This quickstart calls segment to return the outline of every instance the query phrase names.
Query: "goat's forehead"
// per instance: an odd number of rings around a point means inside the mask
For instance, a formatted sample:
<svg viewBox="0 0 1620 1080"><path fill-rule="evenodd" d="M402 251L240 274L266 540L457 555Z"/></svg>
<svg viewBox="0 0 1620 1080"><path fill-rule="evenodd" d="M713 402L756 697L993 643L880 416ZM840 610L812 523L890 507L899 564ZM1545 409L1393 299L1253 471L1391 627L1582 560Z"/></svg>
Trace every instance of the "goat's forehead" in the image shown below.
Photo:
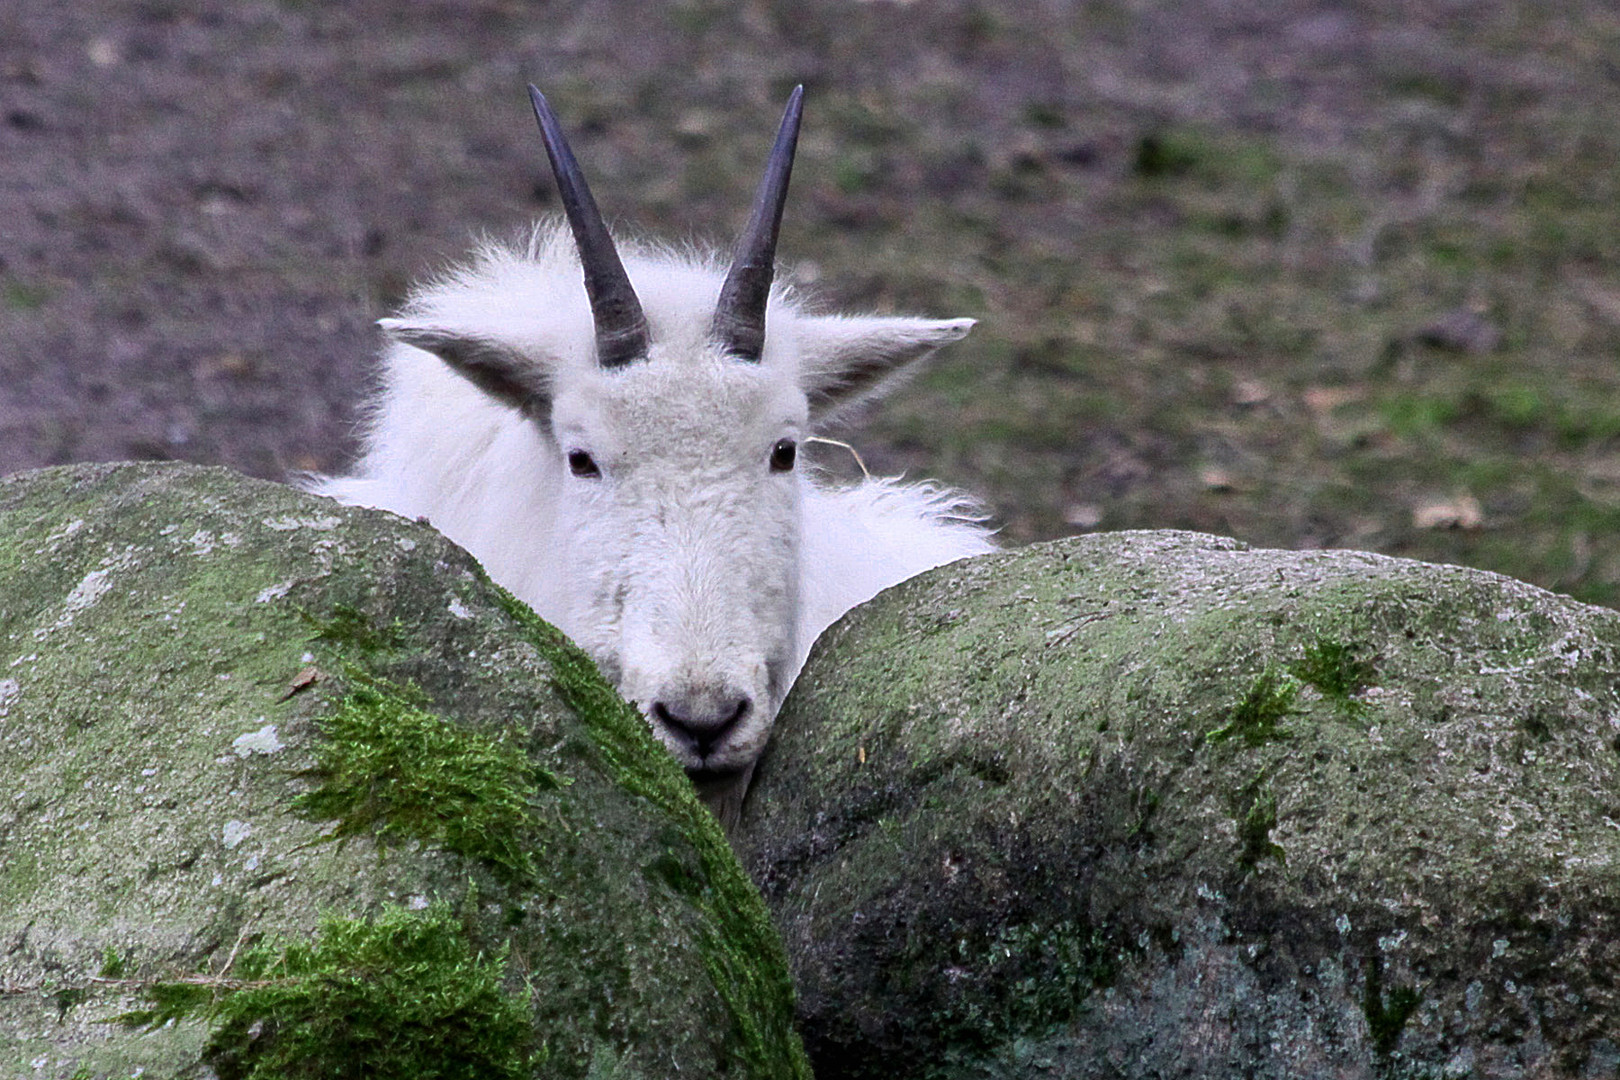
<svg viewBox="0 0 1620 1080"><path fill-rule="evenodd" d="M558 425L602 429L623 434L709 435L722 437L729 432L748 438L761 431L805 422L806 398L790 375L762 364L746 363L700 351L662 349L655 345L650 358L619 370L578 372L558 386L554 418Z"/></svg>

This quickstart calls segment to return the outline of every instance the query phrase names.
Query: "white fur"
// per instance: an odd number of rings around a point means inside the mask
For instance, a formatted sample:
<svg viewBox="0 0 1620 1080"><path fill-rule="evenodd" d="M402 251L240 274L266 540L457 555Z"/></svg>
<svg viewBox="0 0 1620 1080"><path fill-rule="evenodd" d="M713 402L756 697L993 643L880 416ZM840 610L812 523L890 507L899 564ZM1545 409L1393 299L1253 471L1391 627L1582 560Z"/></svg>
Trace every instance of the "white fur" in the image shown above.
<svg viewBox="0 0 1620 1080"><path fill-rule="evenodd" d="M430 521L481 560L489 574L587 649L628 698L638 703L678 760L693 773L746 773L762 750L777 708L817 636L848 609L922 570L994 549L970 502L937 487L879 479L848 487L820 486L801 462L791 473L769 469L770 452L780 439L804 440L817 421L881 389L888 378L969 329L972 321L809 315L782 289L772 295L763 360L753 365L722 355L709 340L709 323L724 270L709 259L620 244L624 263L650 324L649 358L608 372L595 364L593 326L571 237L560 224L548 224L520 246L485 245L472 263L416 293L399 318L382 323L393 335L355 476L311 479L312 491ZM453 356L404 343L427 335L478 343L497 368L525 387L523 401L499 400L452 368ZM705 755L658 717L669 712L724 713L740 698L752 702L742 721ZM599 478L573 476L566 456L584 449L601 468Z"/></svg>

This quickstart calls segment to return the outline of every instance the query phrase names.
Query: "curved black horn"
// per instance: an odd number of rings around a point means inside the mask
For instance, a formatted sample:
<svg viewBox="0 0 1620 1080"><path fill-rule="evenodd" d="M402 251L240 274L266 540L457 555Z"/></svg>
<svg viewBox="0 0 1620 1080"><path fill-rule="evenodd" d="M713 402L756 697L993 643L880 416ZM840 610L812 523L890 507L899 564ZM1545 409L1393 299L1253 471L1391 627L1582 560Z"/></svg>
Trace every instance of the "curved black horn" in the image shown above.
<svg viewBox="0 0 1620 1080"><path fill-rule="evenodd" d="M604 367L616 367L646 356L649 334L645 316L599 211L557 119L542 93L531 84L528 89L580 259L595 325L598 362Z"/></svg>
<svg viewBox="0 0 1620 1080"><path fill-rule="evenodd" d="M765 314L774 272L775 249L792 168L801 117L803 86L796 87L791 94L746 227L737 244L731 266L721 290L711 326L715 341L738 359L757 362L761 357L765 336Z"/></svg>

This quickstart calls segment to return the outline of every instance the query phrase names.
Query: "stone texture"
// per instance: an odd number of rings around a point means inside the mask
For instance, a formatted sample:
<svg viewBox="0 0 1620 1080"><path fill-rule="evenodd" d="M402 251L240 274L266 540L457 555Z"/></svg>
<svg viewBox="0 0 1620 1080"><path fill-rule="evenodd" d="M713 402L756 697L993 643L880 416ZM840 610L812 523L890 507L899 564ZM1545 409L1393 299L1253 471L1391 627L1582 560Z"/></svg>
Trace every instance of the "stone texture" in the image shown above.
<svg viewBox="0 0 1620 1080"><path fill-rule="evenodd" d="M577 650L491 587L471 558L427 527L209 468L116 464L46 470L0 479L0 1063L0 1073L36 1077L213 1076L208 1020L194 1017L142 1032L105 1021L146 1001L150 985L198 973L229 976L233 957L262 940L309 941L322 917L360 919L449 905L476 955L505 958L506 992L531 994L539 1076L804 1075L781 952L757 899L679 771ZM518 876L405 829L386 850L367 829L341 843L323 842L333 825L293 811L297 797L316 788L325 721L351 692L370 686L497 746L521 748L523 825L507 838L533 865Z"/></svg>
<svg viewBox="0 0 1620 1080"><path fill-rule="evenodd" d="M1352 552L1270 552L1199 534L1147 532L1085 537L955 564L893 589L845 618L821 640L784 709L733 841L772 907L797 979L805 1041L820 1080L861 1077L1612 1077L1620 1063L1620 616L1495 575Z"/></svg>

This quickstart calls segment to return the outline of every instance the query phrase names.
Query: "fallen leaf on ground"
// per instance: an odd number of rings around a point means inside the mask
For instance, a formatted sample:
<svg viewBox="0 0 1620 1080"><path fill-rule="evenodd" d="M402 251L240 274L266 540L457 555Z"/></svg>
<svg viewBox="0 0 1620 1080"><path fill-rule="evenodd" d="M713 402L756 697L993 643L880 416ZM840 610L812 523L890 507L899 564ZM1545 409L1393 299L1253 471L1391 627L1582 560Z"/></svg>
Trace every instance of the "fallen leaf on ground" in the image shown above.
<svg viewBox="0 0 1620 1080"><path fill-rule="evenodd" d="M1413 526L1422 529L1477 529L1483 524L1483 516L1479 503L1472 496L1463 496L1452 500L1430 503L1415 508L1413 514Z"/></svg>

